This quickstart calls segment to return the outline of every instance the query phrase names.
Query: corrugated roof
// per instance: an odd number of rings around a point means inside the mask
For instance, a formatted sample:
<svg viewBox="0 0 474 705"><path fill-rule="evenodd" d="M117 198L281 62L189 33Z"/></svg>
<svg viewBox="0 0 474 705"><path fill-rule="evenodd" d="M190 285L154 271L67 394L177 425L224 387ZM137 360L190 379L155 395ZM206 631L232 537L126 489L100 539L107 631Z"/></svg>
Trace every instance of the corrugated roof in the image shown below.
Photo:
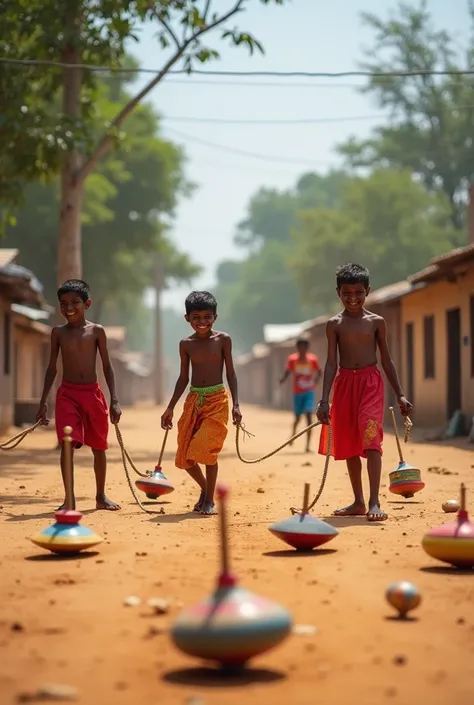
<svg viewBox="0 0 474 705"><path fill-rule="evenodd" d="M366 305L370 307L371 304L378 304L385 303L391 300L395 300L409 293L413 288L411 282L404 280L385 286L370 293L366 300Z"/></svg>
<svg viewBox="0 0 474 705"><path fill-rule="evenodd" d="M11 310L16 313L23 316L35 321L46 320L50 317L50 312L45 310L37 309L22 305L13 303L11 306Z"/></svg>
<svg viewBox="0 0 474 705"><path fill-rule="evenodd" d="M258 343L254 345L252 349L252 353L255 358L259 358L267 356L269 354L270 350L269 346L263 343Z"/></svg>
<svg viewBox="0 0 474 705"><path fill-rule="evenodd" d="M474 259L474 242L463 247L457 248L441 255L431 259L429 265L422 270L408 277L408 281L413 284L436 279L442 276L453 267L464 262L468 262Z"/></svg>
<svg viewBox="0 0 474 705"><path fill-rule="evenodd" d="M278 343L300 335L312 321L304 321L299 323L281 324L268 324L263 326L264 340L267 343Z"/></svg>
<svg viewBox="0 0 474 705"><path fill-rule="evenodd" d="M6 249L0 249L0 268L4 267L13 262L18 255L19 251L16 249L10 249L4 248Z"/></svg>
<svg viewBox="0 0 474 705"><path fill-rule="evenodd" d="M105 326L104 328L107 338L119 342L124 342L126 335L126 328L121 326Z"/></svg>

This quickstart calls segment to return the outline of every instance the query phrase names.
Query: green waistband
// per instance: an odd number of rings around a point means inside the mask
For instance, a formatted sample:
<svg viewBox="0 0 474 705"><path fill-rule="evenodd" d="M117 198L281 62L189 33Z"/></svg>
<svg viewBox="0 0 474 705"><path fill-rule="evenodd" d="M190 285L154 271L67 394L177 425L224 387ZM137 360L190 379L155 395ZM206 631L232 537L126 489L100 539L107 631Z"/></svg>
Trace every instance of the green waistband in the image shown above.
<svg viewBox="0 0 474 705"><path fill-rule="evenodd" d="M224 384L220 384L206 387L198 387L190 386L190 392L198 394L199 400L198 405L201 406L204 400L205 396L224 390Z"/></svg>

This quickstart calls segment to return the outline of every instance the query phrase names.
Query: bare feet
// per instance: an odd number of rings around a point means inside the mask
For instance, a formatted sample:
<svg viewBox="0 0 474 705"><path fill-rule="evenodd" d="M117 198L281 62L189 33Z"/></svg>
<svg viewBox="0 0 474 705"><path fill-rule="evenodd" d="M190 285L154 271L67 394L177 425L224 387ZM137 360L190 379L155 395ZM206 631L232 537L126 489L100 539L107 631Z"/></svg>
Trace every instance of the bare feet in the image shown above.
<svg viewBox="0 0 474 705"><path fill-rule="evenodd" d="M201 512L205 499L206 494L205 490L202 490L199 498L193 509L194 512Z"/></svg>
<svg viewBox="0 0 474 705"><path fill-rule="evenodd" d="M367 512L365 505L363 503L356 502L346 507L340 509L336 509L333 513L334 516L365 516Z"/></svg>
<svg viewBox="0 0 474 705"><path fill-rule="evenodd" d="M58 507L57 507L55 511L61 511L65 510L65 506L66 502L64 501L62 505ZM73 500L72 506L73 504L72 509L75 510L76 508L75 497Z"/></svg>
<svg viewBox="0 0 474 705"><path fill-rule="evenodd" d="M110 500L104 495L96 497L96 509L101 510L116 511L122 508L118 504Z"/></svg>
<svg viewBox="0 0 474 705"><path fill-rule="evenodd" d="M376 521L378 522L387 520L388 516L380 507L378 502L373 504L370 504L369 509L367 513L367 521L372 522Z"/></svg>
<svg viewBox="0 0 474 705"><path fill-rule="evenodd" d="M217 512L215 508L214 503L206 500L203 504L200 513L203 515L217 515Z"/></svg>

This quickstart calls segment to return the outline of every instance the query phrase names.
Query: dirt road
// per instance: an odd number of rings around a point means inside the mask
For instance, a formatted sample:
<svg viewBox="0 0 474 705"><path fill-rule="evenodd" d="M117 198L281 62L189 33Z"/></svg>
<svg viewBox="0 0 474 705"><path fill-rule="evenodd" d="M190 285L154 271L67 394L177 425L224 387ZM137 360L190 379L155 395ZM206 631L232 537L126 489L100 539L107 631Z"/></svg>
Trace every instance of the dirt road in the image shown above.
<svg viewBox="0 0 474 705"><path fill-rule="evenodd" d="M114 437L110 446L109 495L123 505L118 513L95 512L93 473L88 449L77 453L76 488L84 523L106 538L96 555L59 561L32 545L27 538L53 522L52 510L62 500L53 431L36 431L17 451L0 453L0 703L12 703L48 682L78 688L78 702L85 705L198 704L241 705L245 697L254 705L348 705L416 705L423 698L432 705L474 702L474 575L443 568L425 555L419 543L426 529L452 518L441 511L441 501L458 495L459 482L466 481L474 519L474 454L470 451L446 446L411 443L405 457L420 468L427 488L413 500L400 502L387 491L388 473L398 462L394 438L386 436L383 505L390 513L386 524L370 524L364 519L331 519L341 532L325 551L304 555L289 550L267 531L269 523L289 516L289 506L301 504L303 482L310 480L316 492L324 460L303 454L303 440L256 467L241 464L235 456L233 429L222 454L220 477L231 485L229 515L232 562L244 586L288 606L296 624L315 625L315 635L293 635L279 648L256 660L245 679L224 680L174 649L166 630L183 605L194 603L212 591L218 568L217 517L199 517L190 512L197 494L190 479L174 467L175 432L171 433L163 468L177 489L163 504L164 515L146 515L132 502ZM121 432L132 456L142 471L153 467L161 437L156 409L137 409L124 412ZM290 415L248 408L244 409L246 425L257 436L242 446L249 458L269 450L289 436ZM401 578L416 582L424 596L413 622L395 621L383 595L388 584ZM350 498L344 463L331 464L327 487L314 513L322 519ZM169 614L156 617L146 603L152 596L171 600ZM126 607L123 600L132 594L141 598L141 606ZM442 475L427 471L430 466L447 467L453 474Z"/></svg>

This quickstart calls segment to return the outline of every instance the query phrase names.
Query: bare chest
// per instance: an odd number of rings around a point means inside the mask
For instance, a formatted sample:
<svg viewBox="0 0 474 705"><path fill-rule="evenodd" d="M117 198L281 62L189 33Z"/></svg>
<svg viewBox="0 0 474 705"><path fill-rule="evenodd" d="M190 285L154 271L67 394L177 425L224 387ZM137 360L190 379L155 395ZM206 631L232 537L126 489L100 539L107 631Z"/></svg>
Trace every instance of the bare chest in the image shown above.
<svg viewBox="0 0 474 705"><path fill-rule="evenodd" d="M222 342L219 340L214 340L198 340L190 341L188 351L191 362L194 366L199 365L213 365L217 364L223 360L223 355Z"/></svg>

